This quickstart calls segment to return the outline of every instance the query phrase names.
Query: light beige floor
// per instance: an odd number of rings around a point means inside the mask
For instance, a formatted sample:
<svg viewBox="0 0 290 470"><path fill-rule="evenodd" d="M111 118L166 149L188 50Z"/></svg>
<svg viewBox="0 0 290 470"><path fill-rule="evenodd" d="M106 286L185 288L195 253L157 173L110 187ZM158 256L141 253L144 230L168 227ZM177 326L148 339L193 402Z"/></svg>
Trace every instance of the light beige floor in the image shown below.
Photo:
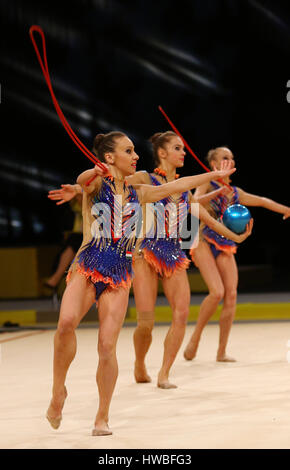
<svg viewBox="0 0 290 470"><path fill-rule="evenodd" d="M118 355L120 372L111 408L110 424L114 434L108 437L94 437L90 435L97 407L97 391L95 383L97 330L80 328L77 332L78 340L78 354L70 369L67 382L69 396L65 405L63 422L59 430L54 431L44 417L50 398L54 330L38 333L26 332L28 336L20 337L23 333L0 334L1 363L0 368L0 448L89 449L108 449L203 448L290 448L290 365L287 361L287 342L290 338L290 323L272 323L236 324L233 329L228 352L237 358L239 362L232 364L215 363L215 356L218 337L218 325L209 325L205 330L197 358L192 362L186 362L182 355L183 347L179 353L170 378L179 386L174 390L158 390L155 384L163 350L163 342L168 326L155 327L153 343L148 358L148 368L154 382L150 384L134 384L132 371L133 365L132 327L123 328L118 345ZM188 325L184 346L194 326Z"/></svg>

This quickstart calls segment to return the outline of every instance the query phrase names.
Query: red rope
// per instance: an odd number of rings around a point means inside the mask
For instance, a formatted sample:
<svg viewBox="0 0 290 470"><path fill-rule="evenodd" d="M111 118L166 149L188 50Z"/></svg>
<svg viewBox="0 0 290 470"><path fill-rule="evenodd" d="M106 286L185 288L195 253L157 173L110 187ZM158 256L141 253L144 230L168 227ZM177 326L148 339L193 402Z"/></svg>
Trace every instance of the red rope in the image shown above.
<svg viewBox="0 0 290 470"><path fill-rule="evenodd" d="M197 161L202 167L205 171L210 172L210 169L203 164L190 147L185 140L178 130L167 115L161 106L158 106L159 109L166 119L176 134L180 137L184 144L184 145L190 153ZM231 189L230 185L229 185L222 180L220 178L218 181L222 183L224 185Z"/></svg>
<svg viewBox="0 0 290 470"><path fill-rule="evenodd" d="M80 140L74 132L64 116L62 111L54 94L51 82L48 68L46 50L45 37L43 32L41 28L36 25L32 25L29 30L30 37L33 45L40 65L46 82L51 95L54 106L59 117L64 127L69 135L73 141L77 146L84 154L88 158L96 165L107 172L107 169L97 158L94 154L87 149L87 148ZM42 59L38 48L33 35L34 32L38 32L41 36L42 40L43 60Z"/></svg>

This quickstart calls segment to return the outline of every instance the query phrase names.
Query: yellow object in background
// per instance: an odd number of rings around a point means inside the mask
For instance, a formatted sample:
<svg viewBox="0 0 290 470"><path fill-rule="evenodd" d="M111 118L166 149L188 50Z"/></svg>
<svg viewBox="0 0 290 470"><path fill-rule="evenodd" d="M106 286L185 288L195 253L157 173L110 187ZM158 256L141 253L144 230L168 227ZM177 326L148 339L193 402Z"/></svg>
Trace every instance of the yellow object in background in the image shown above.
<svg viewBox="0 0 290 470"><path fill-rule="evenodd" d="M41 294L41 279L50 275L53 261L59 250L59 246L51 246L34 247L18 248L0 248L0 298L4 299L29 298L38 298Z"/></svg>
<svg viewBox="0 0 290 470"><path fill-rule="evenodd" d="M237 305L236 315L234 321L249 321L290 320L290 303L242 303ZM162 305L162 306L155 306L155 318L156 322L171 322L172 318L172 313L169 306ZM191 322L196 322L200 307L199 305L191 305L188 321ZM136 322L136 307L129 307L126 319L129 322ZM218 321L219 319L222 306L220 305L214 315L211 318L209 322Z"/></svg>
<svg viewBox="0 0 290 470"><path fill-rule="evenodd" d="M1 327L6 322L16 323L22 326L23 325L34 325L36 322L36 317L37 315L35 310L20 310L16 311L0 311L0 323Z"/></svg>

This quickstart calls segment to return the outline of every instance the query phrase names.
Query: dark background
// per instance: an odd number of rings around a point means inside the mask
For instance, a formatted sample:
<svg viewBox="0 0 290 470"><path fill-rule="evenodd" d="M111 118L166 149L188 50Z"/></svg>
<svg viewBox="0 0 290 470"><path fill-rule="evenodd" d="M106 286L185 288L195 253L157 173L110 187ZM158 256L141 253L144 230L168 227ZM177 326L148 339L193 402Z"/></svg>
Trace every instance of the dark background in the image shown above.
<svg viewBox="0 0 290 470"><path fill-rule="evenodd" d="M72 227L72 214L68 205L58 207L47 199L47 191L65 183L73 183L79 173L92 165L75 146L64 130L55 111L28 33L31 24L39 24L45 32L49 67L54 90L64 113L77 135L91 149L94 134L117 129L126 132L133 140L140 158L138 168L152 170L153 164L147 139L155 132L168 130L168 126L157 107L161 104L199 157L203 159L210 148L226 144L234 153L238 170L232 182L248 192L268 197L284 204L289 205L289 182L288 167L290 136L289 128L290 106L287 102L287 83L290 78L290 7L288 1L220 0L190 0L184 1L156 0L78 0L62 1L0 0L1 30L1 136L0 159L0 246L22 246L61 243L63 231ZM288 275L290 220L283 221L281 215L259 208L251 208L255 223L253 235L239 248L237 258L239 265L270 264L276 272L276 282L282 285ZM203 171L188 153L182 175L194 174Z"/></svg>

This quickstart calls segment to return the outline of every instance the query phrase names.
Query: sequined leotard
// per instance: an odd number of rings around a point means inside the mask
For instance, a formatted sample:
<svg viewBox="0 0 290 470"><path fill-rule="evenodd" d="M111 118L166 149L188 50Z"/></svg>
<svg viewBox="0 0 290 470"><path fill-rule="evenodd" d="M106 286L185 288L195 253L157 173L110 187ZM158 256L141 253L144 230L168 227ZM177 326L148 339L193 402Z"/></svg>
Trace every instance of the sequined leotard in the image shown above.
<svg viewBox="0 0 290 470"><path fill-rule="evenodd" d="M185 253L182 251L179 231L181 226L187 215L189 208L189 201L188 192L184 192L177 201L170 196L154 204L156 211L155 223L153 229L142 241L140 246L145 260L150 264L161 277L169 277L178 269L186 269L190 262ZM161 184L153 174L150 174L151 184L157 186ZM169 217L169 212L174 221L170 224ZM161 226L165 229L160 230ZM168 210L166 210L166 205ZM159 230L158 229L159 222Z"/></svg>
<svg viewBox="0 0 290 470"><path fill-rule="evenodd" d="M68 282L74 270L79 272L92 282L96 289L96 300L106 288L130 287L132 278L132 253L135 247L136 236L131 226L135 224L136 208L129 203L138 203L137 192L130 186L124 183L125 205L120 200L121 196L116 194L116 188L114 178L110 176L102 179L101 187L97 194L93 196L84 192L83 199L84 240L70 268L67 279Z"/></svg>
<svg viewBox="0 0 290 470"><path fill-rule="evenodd" d="M237 249L236 243L228 239L211 229L205 224L201 223L199 233L199 239L208 243L215 258L222 252L230 254L232 253L236 253ZM235 204L239 204L239 197L237 189L235 186L232 186L233 192L230 200L225 196L219 195L210 201L209 205L207 209L211 216L220 222L222 222L223 215L225 211L230 205ZM211 187L208 192L221 188L215 181L211 181ZM193 263L194 261L194 253L195 249L193 247L190 251L190 253Z"/></svg>

